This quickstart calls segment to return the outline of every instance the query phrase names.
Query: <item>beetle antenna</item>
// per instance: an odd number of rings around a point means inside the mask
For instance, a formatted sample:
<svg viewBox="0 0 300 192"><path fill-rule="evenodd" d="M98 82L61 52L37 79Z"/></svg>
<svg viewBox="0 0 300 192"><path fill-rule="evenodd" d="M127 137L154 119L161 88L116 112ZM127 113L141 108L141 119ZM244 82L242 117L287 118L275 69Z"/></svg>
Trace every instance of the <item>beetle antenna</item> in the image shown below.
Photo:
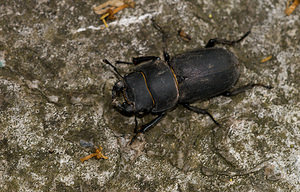
<svg viewBox="0 0 300 192"><path fill-rule="evenodd" d="M234 42L234 43L238 43L247 37L251 32L251 30L248 31L248 32L244 34L241 38L235 41Z"/></svg>
<svg viewBox="0 0 300 192"><path fill-rule="evenodd" d="M111 66L117 74L119 77L122 77L120 78L124 80L124 77L120 74L115 66L106 59L104 59L103 62Z"/></svg>

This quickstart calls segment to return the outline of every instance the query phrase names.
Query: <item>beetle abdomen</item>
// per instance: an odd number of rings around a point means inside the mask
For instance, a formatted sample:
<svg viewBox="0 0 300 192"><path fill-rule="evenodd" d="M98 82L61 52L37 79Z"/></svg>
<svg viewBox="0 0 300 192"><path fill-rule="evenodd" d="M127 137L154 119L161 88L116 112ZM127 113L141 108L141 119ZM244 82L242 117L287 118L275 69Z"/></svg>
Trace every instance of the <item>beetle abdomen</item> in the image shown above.
<svg viewBox="0 0 300 192"><path fill-rule="evenodd" d="M178 81L179 95L179 103L191 103L197 100L201 100L209 98L220 94L226 91L232 87L237 81L239 76L238 67L238 61L234 54L224 49L220 48L210 48L208 49L201 49L189 52L176 56L171 60L170 64L174 71L176 75Z"/></svg>

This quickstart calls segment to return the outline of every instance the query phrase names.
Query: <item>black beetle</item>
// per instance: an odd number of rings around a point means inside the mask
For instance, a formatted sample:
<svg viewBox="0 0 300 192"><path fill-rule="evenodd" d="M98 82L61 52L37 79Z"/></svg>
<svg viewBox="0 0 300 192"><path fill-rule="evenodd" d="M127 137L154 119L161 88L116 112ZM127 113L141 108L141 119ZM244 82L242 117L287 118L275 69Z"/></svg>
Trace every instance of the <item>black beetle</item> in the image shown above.
<svg viewBox="0 0 300 192"><path fill-rule="evenodd" d="M130 116L134 115L140 117L150 113L158 116L148 123L142 126L138 129L136 120L135 135L132 140L136 138L137 134L145 132L155 125L165 116L166 112L175 108L179 104L194 112L208 115L218 126L219 124L206 109L202 109L189 105L195 101L208 99L219 95L230 96L236 95L255 86L261 86L267 88L272 88L261 84L250 84L231 90L239 78L238 61L237 57L231 52L222 48L213 48L217 44L221 44L232 45L241 41L250 34L250 30L238 40L234 41L230 41L223 39L210 39L204 48L195 50L178 55L170 59L169 55L164 50L164 60L154 56L150 56L133 58L131 62L116 61L117 63L132 64L138 65L133 72L128 74L123 77L111 63L107 60L102 60L107 64L113 67L116 72L121 78L114 86L112 90L112 98L114 103L116 103L116 97L123 97L123 102L114 105L120 113L124 115Z"/></svg>

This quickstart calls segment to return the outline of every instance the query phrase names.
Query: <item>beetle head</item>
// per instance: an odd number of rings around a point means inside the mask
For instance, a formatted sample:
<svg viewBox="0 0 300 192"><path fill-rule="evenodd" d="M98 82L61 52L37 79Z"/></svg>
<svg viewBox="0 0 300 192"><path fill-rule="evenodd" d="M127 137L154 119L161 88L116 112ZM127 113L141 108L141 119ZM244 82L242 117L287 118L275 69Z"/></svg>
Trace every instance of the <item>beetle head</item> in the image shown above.
<svg viewBox="0 0 300 192"><path fill-rule="evenodd" d="M115 108L122 114L126 116L131 116L133 115L135 111L133 102L132 101L132 97L128 87L127 87L125 82L121 80L117 82L116 82L112 90L112 103Z"/></svg>
<svg viewBox="0 0 300 192"><path fill-rule="evenodd" d="M122 114L126 116L131 116L133 115L135 110L134 109L133 103L128 99L127 94L128 96L126 89L127 91L127 84L124 78L118 71L116 67L107 60L105 59L104 58L103 62L111 66L114 70L118 76L120 80L114 84L112 91L112 103L115 108ZM122 98L124 99L119 99Z"/></svg>
<svg viewBox="0 0 300 192"><path fill-rule="evenodd" d="M116 67L109 62L106 58L103 62L111 66L119 77L119 81L114 84L112 91L112 103L115 108L122 114L126 116L131 116L133 115L142 116L145 114L150 112L154 105L154 101L149 90L148 89L145 77L141 72L136 71L128 74L123 77L118 71Z"/></svg>

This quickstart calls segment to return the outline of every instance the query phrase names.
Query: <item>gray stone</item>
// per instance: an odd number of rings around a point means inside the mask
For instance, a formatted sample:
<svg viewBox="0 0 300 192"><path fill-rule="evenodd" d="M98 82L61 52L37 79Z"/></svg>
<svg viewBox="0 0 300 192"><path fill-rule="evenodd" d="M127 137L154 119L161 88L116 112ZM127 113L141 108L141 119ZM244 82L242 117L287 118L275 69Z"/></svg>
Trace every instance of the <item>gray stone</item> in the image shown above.
<svg viewBox="0 0 300 192"><path fill-rule="evenodd" d="M4 191L300 191L300 65L299 6L289 17L284 14L286 1L261 1L257 0L207 1L202 0L182 1L171 0L161 1L136 1L136 7L125 9L116 14L117 20L107 22L109 27L105 28L99 17L93 13L92 7L100 1L41 1L4 1L0 6L0 124L0 189ZM167 49L171 56L192 49L203 47L208 40L217 37L235 40L251 29L252 33L243 42L231 47L224 46L235 53L240 60L241 76L237 86L252 82L269 84L275 87L271 90L258 87L232 98L218 97L195 105L207 108L222 126L217 128L207 116L195 114L180 107L168 113L165 119L145 135L141 135L134 145L128 146L134 127L134 118L123 117L111 107L111 89L117 78L111 68L100 61L105 58L111 61L120 60L130 61L131 57L146 55L162 56L163 46L161 35L152 25L151 18L154 18L163 29L168 32ZM103 154L110 157L106 160L93 158L81 164L80 158L94 152L92 148L84 146L91 143L103 147ZM188 42L181 39L176 32L182 28L192 39ZM121 73L128 73L134 66L118 65ZM259 60L271 55L272 59L264 63ZM147 116L138 123L149 121L154 116Z"/></svg>

